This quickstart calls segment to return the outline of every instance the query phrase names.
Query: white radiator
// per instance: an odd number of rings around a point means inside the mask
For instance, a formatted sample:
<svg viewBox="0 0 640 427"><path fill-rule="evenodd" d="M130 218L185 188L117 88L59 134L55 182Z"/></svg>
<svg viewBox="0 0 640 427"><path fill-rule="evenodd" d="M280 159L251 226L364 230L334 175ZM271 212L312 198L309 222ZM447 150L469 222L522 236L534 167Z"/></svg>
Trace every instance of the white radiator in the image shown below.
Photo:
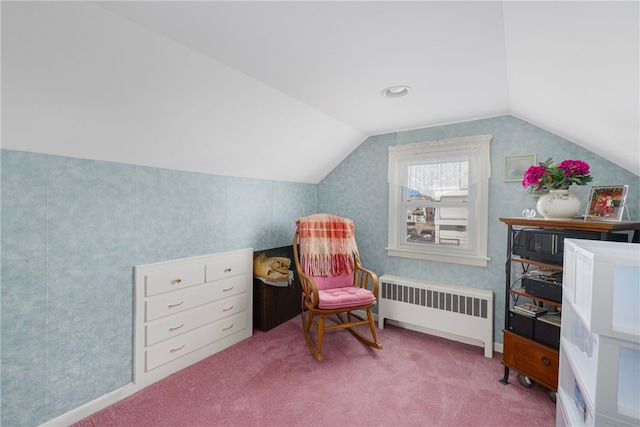
<svg viewBox="0 0 640 427"><path fill-rule="evenodd" d="M384 275L379 278L380 286L378 305L378 327L383 330L385 318L436 331L481 341L484 346L484 353L485 357L491 358L493 353L493 292L488 290L388 275Z"/></svg>

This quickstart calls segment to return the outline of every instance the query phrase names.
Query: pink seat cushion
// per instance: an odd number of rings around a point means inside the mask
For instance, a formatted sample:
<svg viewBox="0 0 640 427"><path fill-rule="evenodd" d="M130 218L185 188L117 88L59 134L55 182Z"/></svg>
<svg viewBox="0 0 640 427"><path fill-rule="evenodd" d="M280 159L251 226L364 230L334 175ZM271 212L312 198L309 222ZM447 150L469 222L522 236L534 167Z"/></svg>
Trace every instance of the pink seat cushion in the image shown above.
<svg viewBox="0 0 640 427"><path fill-rule="evenodd" d="M353 286L354 277L352 273L345 272L338 276L330 276L326 277L318 276L313 278L319 291L319 302L318 307L322 309L337 309L355 306L367 305L376 301L375 295L369 290Z"/></svg>
<svg viewBox="0 0 640 427"><path fill-rule="evenodd" d="M353 273L344 272L338 276L315 276L313 277L315 281L316 285L319 290L323 290L335 288L340 288L352 286L354 280Z"/></svg>
<svg viewBox="0 0 640 427"><path fill-rule="evenodd" d="M349 285L349 286L338 288L333 288L319 291L319 302L318 307L321 309L335 309L344 308L352 306L359 306L374 303L376 299L373 293L369 290Z"/></svg>

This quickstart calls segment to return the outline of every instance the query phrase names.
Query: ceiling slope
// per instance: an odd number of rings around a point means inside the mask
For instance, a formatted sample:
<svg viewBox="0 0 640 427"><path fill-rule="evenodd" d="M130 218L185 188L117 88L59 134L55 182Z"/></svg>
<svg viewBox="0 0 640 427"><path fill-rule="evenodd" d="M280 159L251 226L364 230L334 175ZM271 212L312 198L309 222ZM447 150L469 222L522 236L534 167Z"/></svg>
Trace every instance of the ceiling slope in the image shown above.
<svg viewBox="0 0 640 427"><path fill-rule="evenodd" d="M429 124L457 121L508 113L508 101L502 10L501 2L240 2L194 2L186 6L181 2L131 2L102 3L103 7L233 68L301 101L369 135L420 127ZM380 96L385 87L407 83L412 89L411 96L401 99L390 99Z"/></svg>
<svg viewBox="0 0 640 427"><path fill-rule="evenodd" d="M640 176L640 59L639 30L640 10L638 1L614 2L505 2L504 9L511 113L549 131L572 141Z"/></svg>
<svg viewBox="0 0 640 427"><path fill-rule="evenodd" d="M513 114L575 142L639 175L640 171L640 145L638 141L638 2L417 2L314 2L118 1L112 2L2 2L2 87L3 148L7 148L233 176L317 183L369 135L509 114ZM398 83L412 86L411 95L391 100L380 96L381 89Z"/></svg>
<svg viewBox="0 0 640 427"><path fill-rule="evenodd" d="M280 91L223 64L92 5L81 2L40 2L6 3L2 2L2 148L221 175L310 183L317 183L368 136L364 133Z"/></svg>

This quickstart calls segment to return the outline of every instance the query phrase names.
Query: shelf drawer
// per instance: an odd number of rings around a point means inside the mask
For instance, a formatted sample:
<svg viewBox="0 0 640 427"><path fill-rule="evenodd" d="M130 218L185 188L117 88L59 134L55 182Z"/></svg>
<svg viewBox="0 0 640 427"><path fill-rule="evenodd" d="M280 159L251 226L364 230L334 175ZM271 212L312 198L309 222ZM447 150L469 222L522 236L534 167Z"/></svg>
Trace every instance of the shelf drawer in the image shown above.
<svg viewBox="0 0 640 427"><path fill-rule="evenodd" d="M170 265L159 267L155 270L144 275L145 289L145 296L151 296L163 293L182 289L199 284L204 283L205 274L205 269L203 264L199 263L191 265L191 264L182 266Z"/></svg>
<svg viewBox="0 0 640 427"><path fill-rule="evenodd" d="M232 297L210 303L194 309L190 310L168 317L151 322L146 325L146 345L149 346L195 329L206 324L245 310L247 305L247 298L246 294L241 294Z"/></svg>
<svg viewBox="0 0 640 427"><path fill-rule="evenodd" d="M640 298L640 288L637 281L640 276L640 245L632 243L572 240L568 239L565 248L565 271L563 279L563 298L573 304L573 308L589 332L632 342L640 341L640 314L638 310L638 302Z"/></svg>
<svg viewBox="0 0 640 427"><path fill-rule="evenodd" d="M149 371L169 362L192 352L221 339L244 329L247 327L247 317L244 311L233 316L225 318L189 332L172 339L164 341L147 348L146 353L146 370Z"/></svg>
<svg viewBox="0 0 640 427"><path fill-rule="evenodd" d="M215 257L206 263L205 270L206 271L205 278L206 282L210 282L215 281L233 276L250 273L252 268L252 264L247 262L246 258L242 252L225 254L225 256Z"/></svg>
<svg viewBox="0 0 640 427"><path fill-rule="evenodd" d="M594 335L597 339L593 347L588 348L580 347L563 336L561 340L561 364L559 384L559 389L570 396L575 387L579 388L587 409L587 413L592 417L604 416L616 420L617 425L640 425L640 371L640 344Z"/></svg>
<svg viewBox="0 0 640 427"><path fill-rule="evenodd" d="M559 355L558 351L517 335L505 330L504 333L504 344L503 363L513 369L550 389L557 390L558 377Z"/></svg>
<svg viewBox="0 0 640 427"><path fill-rule="evenodd" d="M160 295L150 298L145 301L145 321L149 321L184 311L211 302L224 298L246 292L247 290L247 283L246 275L240 275L231 277L222 281L195 286L180 292L173 292Z"/></svg>

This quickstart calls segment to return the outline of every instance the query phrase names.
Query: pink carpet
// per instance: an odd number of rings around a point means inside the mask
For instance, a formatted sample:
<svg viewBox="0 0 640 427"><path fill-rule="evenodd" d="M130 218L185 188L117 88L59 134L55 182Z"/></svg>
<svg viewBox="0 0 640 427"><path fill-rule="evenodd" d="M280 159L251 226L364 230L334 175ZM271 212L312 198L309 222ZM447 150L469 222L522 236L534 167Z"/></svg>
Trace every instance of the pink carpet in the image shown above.
<svg viewBox="0 0 640 427"><path fill-rule="evenodd" d="M129 426L463 426L555 426L555 405L542 387L525 388L519 385L512 371L509 386L498 383L504 373L498 352L493 359L483 358L483 349L391 326L378 331L383 350L375 350L361 344L345 331L327 332L323 348L324 362L316 363L305 345L299 316L265 333L256 330L253 337L167 378L77 423L76 427Z"/></svg>

